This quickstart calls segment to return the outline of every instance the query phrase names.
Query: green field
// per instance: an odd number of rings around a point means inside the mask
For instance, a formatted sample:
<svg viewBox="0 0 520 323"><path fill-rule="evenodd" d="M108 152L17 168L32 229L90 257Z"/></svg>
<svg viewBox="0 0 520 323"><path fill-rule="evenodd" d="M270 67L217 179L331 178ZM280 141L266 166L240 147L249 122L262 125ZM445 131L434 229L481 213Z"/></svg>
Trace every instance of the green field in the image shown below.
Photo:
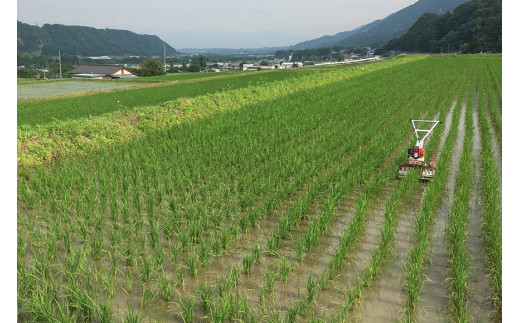
<svg viewBox="0 0 520 323"><path fill-rule="evenodd" d="M17 273L18 321L175 322L265 321L269 322L420 321L500 321L502 304L500 158L501 154L501 55L407 56L365 65L226 75L222 77L18 104L18 180ZM395 178L398 164L404 161L407 147L414 144L409 118L443 120L425 144L427 158L434 154L438 173L430 183L418 182L416 172L399 181Z"/></svg>
<svg viewBox="0 0 520 323"><path fill-rule="evenodd" d="M215 76L209 73L200 73L201 77L206 75L208 79L192 79L170 85L168 78L156 82L155 86L151 87L96 93L85 96L76 96L46 100L39 100L19 103L17 115L18 125L33 125L52 122L56 120L71 120L108 113L118 110L126 110L141 106L158 104L181 97L189 97L242 87L291 78L297 75L308 74L312 72L304 70L293 72L278 71L243 73L232 73L221 76ZM120 84L135 86L134 82L125 80ZM81 81L88 84L100 81Z"/></svg>
<svg viewBox="0 0 520 323"><path fill-rule="evenodd" d="M114 80L65 80L63 81L45 82L43 81L35 83L19 84L17 88L17 99L26 99L47 97L71 94L73 93L99 91L116 89L130 87L139 85L135 83L112 81Z"/></svg>

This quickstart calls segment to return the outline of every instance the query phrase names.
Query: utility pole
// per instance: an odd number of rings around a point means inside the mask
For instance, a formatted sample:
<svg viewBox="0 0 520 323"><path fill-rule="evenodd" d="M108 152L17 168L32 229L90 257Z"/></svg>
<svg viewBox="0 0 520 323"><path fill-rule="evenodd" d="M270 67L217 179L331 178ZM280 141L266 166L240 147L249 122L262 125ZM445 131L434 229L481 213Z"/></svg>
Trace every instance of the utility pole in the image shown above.
<svg viewBox="0 0 520 323"><path fill-rule="evenodd" d="M165 43L164 46L164 67L165 73L167 72L166 63L166 54Z"/></svg>
<svg viewBox="0 0 520 323"><path fill-rule="evenodd" d="M62 78L62 74L61 59L61 52L59 49L59 67L60 75L60 79Z"/></svg>

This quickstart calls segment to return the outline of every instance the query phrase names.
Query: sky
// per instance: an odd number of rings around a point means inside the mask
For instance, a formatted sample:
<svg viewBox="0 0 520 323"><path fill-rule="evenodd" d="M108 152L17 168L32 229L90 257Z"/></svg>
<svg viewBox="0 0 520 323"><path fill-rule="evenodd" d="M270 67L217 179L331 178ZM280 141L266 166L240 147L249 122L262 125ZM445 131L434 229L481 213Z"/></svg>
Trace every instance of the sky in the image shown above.
<svg viewBox="0 0 520 323"><path fill-rule="evenodd" d="M68 0L17 0L17 19L30 25L57 24L88 26L98 28L123 29L142 34L152 34L158 36L174 48L248 48L271 47L294 45L299 42L354 29L360 26L385 17L416 2L418 0L319 0L287 0L283 1L275 0L252 1L246 0L186 0L182 1L148 0L92 0L88 1Z"/></svg>

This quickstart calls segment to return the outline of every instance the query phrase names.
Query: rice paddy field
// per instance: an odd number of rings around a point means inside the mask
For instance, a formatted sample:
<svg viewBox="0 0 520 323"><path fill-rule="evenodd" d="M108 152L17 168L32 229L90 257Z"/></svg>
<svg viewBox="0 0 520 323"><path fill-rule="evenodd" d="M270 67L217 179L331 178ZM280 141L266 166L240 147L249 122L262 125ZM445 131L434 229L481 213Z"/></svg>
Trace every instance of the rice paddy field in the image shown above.
<svg viewBox="0 0 520 323"><path fill-rule="evenodd" d="M502 57L498 55L415 55L355 66L252 73L173 82L165 81L151 86L47 99L19 101L17 140L17 315L20 322L347 322L432 321L487 322L502 321ZM416 170L402 180L396 180L397 166L406 159L407 148L416 144L409 118L442 120L425 142L426 159L434 155L437 173L430 183L419 182Z"/></svg>
<svg viewBox="0 0 520 323"><path fill-rule="evenodd" d="M94 81L90 80L87 81L83 80L70 80L53 81L46 81L22 83L17 86L17 99L27 99L57 96L80 92L81 93L85 92L109 90L128 87L137 85L127 82L119 82L111 80L98 80Z"/></svg>

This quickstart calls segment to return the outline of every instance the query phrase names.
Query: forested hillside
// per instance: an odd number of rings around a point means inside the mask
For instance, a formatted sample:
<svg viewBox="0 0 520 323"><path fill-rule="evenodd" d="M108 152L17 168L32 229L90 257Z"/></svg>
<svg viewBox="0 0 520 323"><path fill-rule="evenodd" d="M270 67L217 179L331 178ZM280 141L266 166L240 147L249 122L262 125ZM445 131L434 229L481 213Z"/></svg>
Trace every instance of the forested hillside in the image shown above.
<svg viewBox="0 0 520 323"><path fill-rule="evenodd" d="M502 52L502 0L474 0L458 6L453 12L439 15L429 13L422 16L402 37L392 40L383 47L383 51L395 50L413 52L430 52L435 53L453 51L460 51L464 53L491 52Z"/></svg>
<svg viewBox="0 0 520 323"><path fill-rule="evenodd" d="M57 53L59 49L62 54L68 55L87 56L94 56L109 55L120 56L127 55L146 56L163 55L165 42L155 35L142 35L126 30L102 29L80 26L69 26L57 24L46 24L41 27L30 25L17 21L17 44L18 54L34 52L40 50L49 53ZM166 44L166 55L172 55L178 53L170 45Z"/></svg>
<svg viewBox="0 0 520 323"><path fill-rule="evenodd" d="M429 13L442 14L450 11L468 0L420 0L415 3L392 14L384 18L359 27L353 30L341 32L331 36L323 36L319 38L300 43L293 46L292 49L300 49L330 47L338 46L343 47L355 46L356 47L380 47L392 39L403 35L417 20L422 14Z"/></svg>

